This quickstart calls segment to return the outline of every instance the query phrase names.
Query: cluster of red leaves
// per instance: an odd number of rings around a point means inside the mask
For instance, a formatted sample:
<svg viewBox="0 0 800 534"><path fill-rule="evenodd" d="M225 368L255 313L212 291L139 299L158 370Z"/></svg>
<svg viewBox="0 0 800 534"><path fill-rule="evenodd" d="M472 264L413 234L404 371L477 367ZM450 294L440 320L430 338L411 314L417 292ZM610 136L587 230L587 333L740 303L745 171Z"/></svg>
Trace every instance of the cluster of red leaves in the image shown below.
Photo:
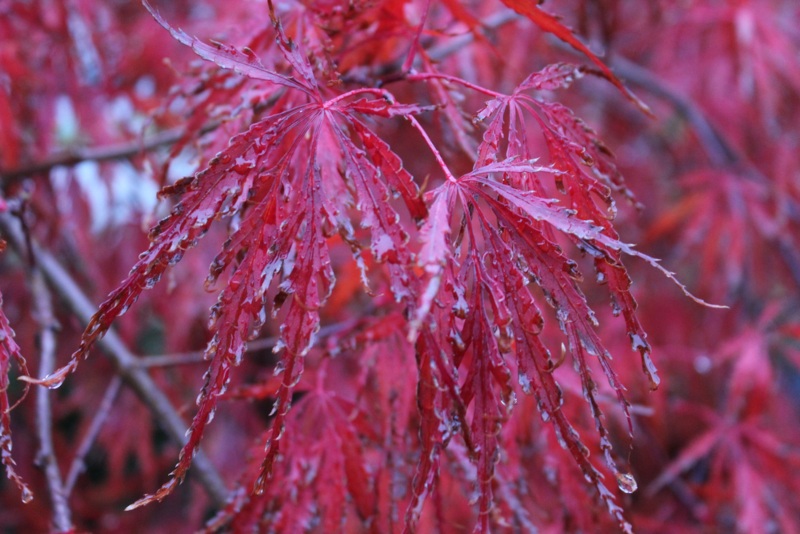
<svg viewBox="0 0 800 534"><path fill-rule="evenodd" d="M163 29L141 48L153 59L171 42L201 58L154 114L160 128L180 123L167 154L144 161L171 211L149 231L149 246L136 258L136 240L112 253L92 252L103 237L91 235L86 192L74 185L88 174L54 166L101 160L112 192L125 154L68 152L79 143L107 145L132 138L111 119L84 125L100 108L107 119L123 103L140 119L155 108L152 94L167 85L165 72L151 73L155 60L135 60L113 42L126 16L123 8L94 13L86 0L49 15L44 5L0 4L1 28L16 37L0 51L0 172L6 197L24 197L27 238L72 253L71 270L95 299L112 290L85 327L73 356L39 384L59 387L114 325L144 353L153 342L163 351L204 348L205 374L177 465L165 485L130 505L131 495L154 488L118 476L128 469L149 479L168 459L158 437L129 430L151 426L146 411L116 406L112 419L126 430L99 437L94 449L109 451L104 485L133 515L149 509L151 524L168 529L177 516L167 497L183 481L202 442L234 488L206 529L292 532L496 531L657 530L671 513L676 531L694 524L789 532L797 530L797 432L776 435L775 429L798 414L786 405L797 385L777 379L782 371L797 381L798 262L798 157L784 136L797 130L798 34L780 22L794 8L777 0L761 12L747 2L703 2L689 10L665 0L643 12L635 2L574 1L570 11L584 38L535 2L307 1L261 5L257 18L240 6L226 12L238 35L217 42L194 37L175 22L191 24L188 7L147 8ZM650 213L638 222L622 207L624 224L665 255L711 300L732 304L731 312L704 307L656 260L619 238L616 199L637 206L631 190L640 191ZM10 456L9 363L28 373L5 316L1 314L0 448L7 475L27 492ZM655 113L676 118L648 123L648 109L585 43L593 36L626 59L610 65L670 104ZM191 397L198 375L169 368L151 373L179 404ZM68 44L59 63L21 45L24 33L47 41L55 29ZM590 114L636 179L629 189L608 147L566 104ZM194 292L200 271L210 264L204 288L216 294L207 330L197 333L207 300ZM82 138L57 139L77 128L58 116L58 98L74 101ZM651 345L675 357L660 391ZM248 353L248 342L274 332L273 355ZM75 343L79 323L64 309L61 344ZM71 392L82 436L91 436L94 423ZM83 450L64 423L55 451ZM679 71L689 61L714 70L708 78ZM34 70L53 72L50 61L64 71L60 88ZM650 280L634 301L631 279L648 279L657 270L665 277ZM629 274L622 257L639 258L648 270ZM190 514L199 522L208 501L195 496ZM589 67L563 62L567 48L590 62ZM611 360L630 351L637 351L642 366ZM709 58L700 38L732 55ZM32 346L35 326L20 334L22 347ZM93 501L75 494L75 516ZM33 193L28 177L49 173ZM666 296L674 283L692 298ZM748 129L722 119L733 116L757 126ZM645 444L631 452L634 428ZM127 30L146 27L141 12ZM87 512L88 527L107 528ZM134 225L105 231L136 234ZM192 157L199 170L180 171ZM610 313L596 311L602 301L610 301ZM121 285L113 279L133 264ZM32 249L19 256L37 263ZM210 425L218 409L227 417Z"/></svg>

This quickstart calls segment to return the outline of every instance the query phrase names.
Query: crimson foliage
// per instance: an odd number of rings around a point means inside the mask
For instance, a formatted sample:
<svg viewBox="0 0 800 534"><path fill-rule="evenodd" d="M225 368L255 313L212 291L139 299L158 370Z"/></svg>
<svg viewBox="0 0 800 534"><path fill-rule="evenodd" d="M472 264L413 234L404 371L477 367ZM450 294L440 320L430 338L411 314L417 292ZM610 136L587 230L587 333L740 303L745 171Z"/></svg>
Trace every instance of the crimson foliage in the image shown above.
<svg viewBox="0 0 800 534"><path fill-rule="evenodd" d="M800 528L798 431L800 238L800 39L797 2L572 0L560 3L397 0L127 3L78 0L57 4L0 0L0 229L13 250L2 253L3 310L0 314L0 454L9 482L0 486L0 525L9 532L91 530L321 532L739 531L796 533ZM677 276L641 249L665 258Z"/></svg>

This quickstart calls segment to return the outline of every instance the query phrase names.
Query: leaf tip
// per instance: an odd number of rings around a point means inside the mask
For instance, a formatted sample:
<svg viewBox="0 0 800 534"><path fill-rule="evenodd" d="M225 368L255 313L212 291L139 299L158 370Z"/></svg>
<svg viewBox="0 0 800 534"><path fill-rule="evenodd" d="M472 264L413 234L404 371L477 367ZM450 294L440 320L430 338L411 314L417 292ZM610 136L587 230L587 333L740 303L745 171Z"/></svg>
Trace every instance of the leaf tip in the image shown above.
<svg viewBox="0 0 800 534"><path fill-rule="evenodd" d="M75 367L69 364L53 373L52 373L41 379L26 375L19 376L16 380L30 384L44 386L50 389L57 389L63 384L67 376Z"/></svg>
<svg viewBox="0 0 800 534"><path fill-rule="evenodd" d="M40 380L30 376L24 375L17 378L18 382L19 381L38 385L40 382Z"/></svg>
<svg viewBox="0 0 800 534"><path fill-rule="evenodd" d="M150 503L154 499L154 495L148 495L143 497L135 502L127 506L124 510L126 512L132 511L144 506Z"/></svg>

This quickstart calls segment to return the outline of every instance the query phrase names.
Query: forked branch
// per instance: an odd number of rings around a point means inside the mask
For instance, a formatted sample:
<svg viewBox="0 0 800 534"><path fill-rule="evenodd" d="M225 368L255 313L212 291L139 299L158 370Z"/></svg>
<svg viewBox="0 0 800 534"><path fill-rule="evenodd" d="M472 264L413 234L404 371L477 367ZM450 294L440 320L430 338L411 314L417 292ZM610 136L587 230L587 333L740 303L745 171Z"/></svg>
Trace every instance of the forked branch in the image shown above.
<svg viewBox="0 0 800 534"><path fill-rule="evenodd" d="M141 359L132 353L115 331L111 330L97 343L115 364L119 375L126 385L132 388L143 403L145 403L173 441L179 444L183 444L187 427L170 401L140 363ZM72 313L84 324L88 323L96 307L91 302L71 276L52 255L33 242L32 248L43 276L51 288L66 304ZM228 492L222 479L207 457L199 451L194 461L194 472L216 506L223 506L227 500ZM26 251L24 235L15 219L7 214L0 214L0 229L16 252L21 255Z"/></svg>

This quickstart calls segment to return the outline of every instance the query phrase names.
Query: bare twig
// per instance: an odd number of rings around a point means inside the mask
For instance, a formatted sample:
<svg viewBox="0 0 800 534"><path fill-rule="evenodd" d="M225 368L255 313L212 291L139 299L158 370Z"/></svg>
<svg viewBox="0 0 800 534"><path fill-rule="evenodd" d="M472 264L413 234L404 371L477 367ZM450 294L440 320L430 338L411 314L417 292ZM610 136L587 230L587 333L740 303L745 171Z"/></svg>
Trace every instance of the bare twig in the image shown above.
<svg viewBox="0 0 800 534"><path fill-rule="evenodd" d="M192 351L190 352L178 353L148 356L140 358L138 363L143 367L149 368L154 367L165 367L170 366L200 363L204 362L205 351ZM251 352L272 347L277 343L278 337L269 337L248 342L246 352Z"/></svg>
<svg viewBox="0 0 800 534"><path fill-rule="evenodd" d="M202 363L206 361L204 357L205 351L192 351L192 352L147 356L140 358L138 362L141 367L148 368L166 367L184 365L189 365ZM254 350L249 345L247 351Z"/></svg>
<svg viewBox="0 0 800 534"><path fill-rule="evenodd" d="M52 436L52 413L50 401L51 392L45 388L37 388L36 397L36 424L39 441L39 450L37 456L37 463L44 471L52 506L52 520L54 529L58 532L67 532L72 530L71 512L67 501L67 497L55 453ZM40 361L39 366L39 377L44 378L55 369L55 335L56 321L54 317L50 292L38 267L33 267L30 274L30 286L34 307L34 313L40 329L39 334Z"/></svg>
<svg viewBox="0 0 800 534"><path fill-rule="evenodd" d="M476 39L475 32L471 31L439 42L433 39L423 39L423 48L428 59L435 62L441 61L463 49ZM381 84L387 84L405 79L408 72L403 71L404 63L404 58L401 57L392 62L386 63L377 68L373 75L382 79ZM482 25L485 32L491 32L510 22L522 19L511 10L504 10L487 18ZM415 61L415 66L418 66L421 60L418 56ZM356 81L346 79L344 81Z"/></svg>
<svg viewBox="0 0 800 534"><path fill-rule="evenodd" d="M721 133L710 121L701 108L689 97L670 87L668 83L646 68L620 55L613 55L608 58L607 63L624 82L639 87L652 95L669 103L680 116L690 125L713 166L722 168L729 167L742 163L742 158ZM581 55L576 50L556 38L551 39L555 47L573 55Z"/></svg>
<svg viewBox="0 0 800 534"><path fill-rule="evenodd" d="M114 376L106 390L86 433L80 443L78 447L64 483L64 491L66 495L69 495L73 489L78 477L85 469L85 458L96 439L103 425L109 414L122 383L120 376Z"/></svg>
<svg viewBox="0 0 800 534"><path fill-rule="evenodd" d="M620 56L616 56L611 64L622 78L671 104L679 115L692 127L711 163L715 168L724 169L736 168L740 177L762 183L767 183L771 181L754 165L749 162L731 146L724 136L710 121L702 109L690 98L675 91L665 82L646 69ZM781 233L775 236L764 236L773 242L796 285L800 286L800 255L790 239Z"/></svg>
<svg viewBox="0 0 800 534"><path fill-rule="evenodd" d="M0 178L6 184L14 183L37 174L46 173L58 166L74 166L85 161L109 161L130 158L157 148L174 144L187 134L187 130L183 128L174 128L156 133L146 138L100 147L75 148L52 156L42 161L11 169L0 169ZM258 114L269 108L284 94L286 90L280 89L263 102L256 104L253 108L254 113ZM217 120L209 122L200 128L198 135L209 133L222 125L225 120Z"/></svg>
<svg viewBox="0 0 800 534"><path fill-rule="evenodd" d="M6 183L18 181L36 174L47 172L58 166L73 166L84 161L107 161L111 160L129 158L141 153L166 145L172 144L178 141L184 133L184 129L178 128L160 132L144 140L138 140L101 147L78 148L55 155L45 160L21 167L6 170L0 169L0 175ZM217 125L208 126L208 131Z"/></svg>
<svg viewBox="0 0 800 534"><path fill-rule="evenodd" d="M711 162L715 167L727 167L739 163L741 159L723 136L710 122L699 106L686 96L671 88L667 83L645 68L621 56L614 56L611 65L621 78L630 83L643 89L652 95L670 103L678 114L686 120L693 129Z"/></svg>
<svg viewBox="0 0 800 534"><path fill-rule="evenodd" d="M186 425L170 401L141 365L138 357L129 350L122 340L112 329L97 343L114 363L121 378L149 408L171 438L177 443L182 445L185 439ZM69 274L52 255L43 250L34 243L33 247L39 268L52 289L67 305L75 316L86 325L90 319L96 308ZM201 451L193 460L193 470L215 504L220 507L225 504L228 492L221 478L208 459ZM0 227L18 254L24 252L24 237L15 220L3 213L0 217Z"/></svg>
<svg viewBox="0 0 800 534"><path fill-rule="evenodd" d="M205 351L192 351L190 352L157 355L142 357L138 359L138 364L144 367L148 368L201 363L205 361ZM327 325L320 328L315 337L317 342L326 337L346 330L356 325L360 321L356 320L348 320ZM274 347L279 341L279 337L267 337L248 342L246 352L251 352Z"/></svg>
<svg viewBox="0 0 800 534"><path fill-rule="evenodd" d="M434 61L440 61L464 48L475 40L475 33L469 32L443 41L443 42L430 47L426 52L429 58ZM483 22L482 27L488 31L493 31L511 22L523 19L511 10L503 10L490 16Z"/></svg>
<svg viewBox="0 0 800 534"><path fill-rule="evenodd" d="M785 264L798 288L800 288L800 254L789 237L783 236L776 237L777 247Z"/></svg>

